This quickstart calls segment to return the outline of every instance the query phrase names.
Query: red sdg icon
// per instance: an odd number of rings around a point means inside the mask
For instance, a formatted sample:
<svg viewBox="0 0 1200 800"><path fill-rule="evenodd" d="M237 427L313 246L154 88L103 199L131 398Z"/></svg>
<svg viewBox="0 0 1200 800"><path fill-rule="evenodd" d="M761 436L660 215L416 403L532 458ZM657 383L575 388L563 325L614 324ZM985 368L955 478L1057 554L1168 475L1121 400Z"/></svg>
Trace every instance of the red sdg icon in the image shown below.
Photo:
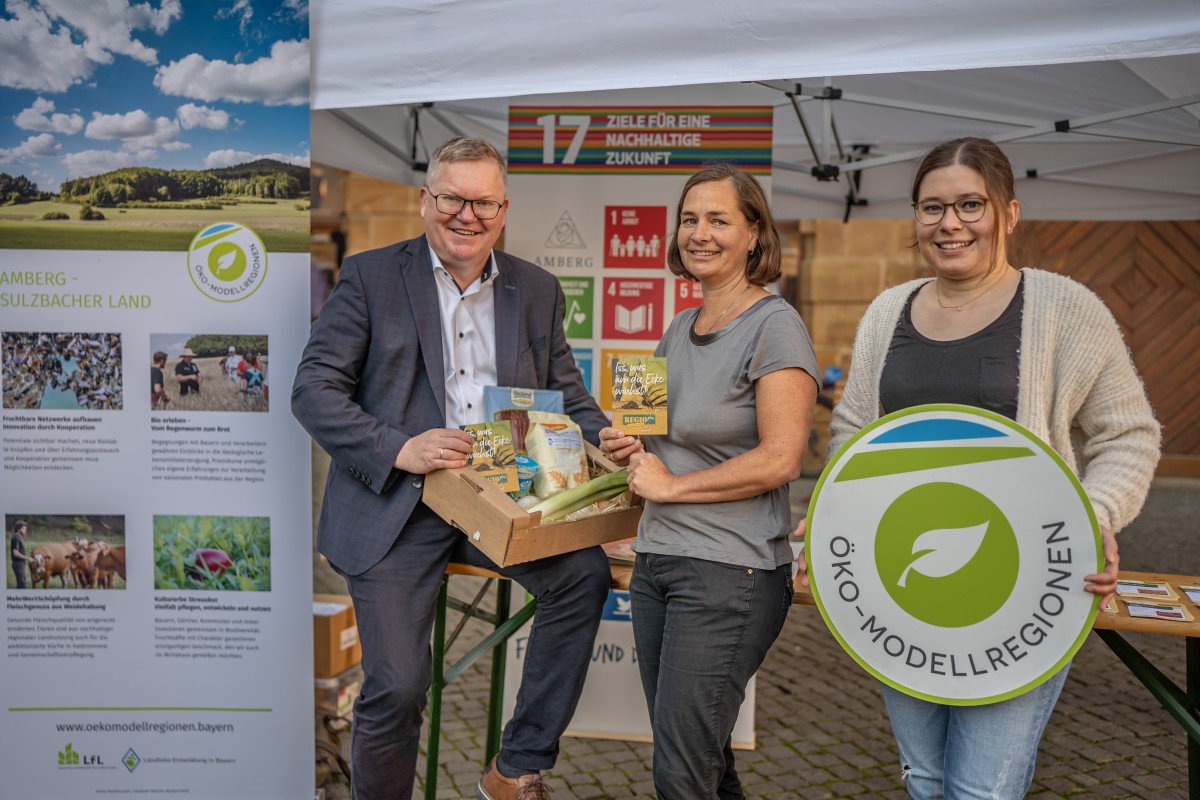
<svg viewBox="0 0 1200 800"><path fill-rule="evenodd" d="M662 206L605 206L603 266L622 268L660 268L664 266L666 255L666 230L667 208Z"/></svg>
<svg viewBox="0 0 1200 800"><path fill-rule="evenodd" d="M664 313L664 279L617 278L604 280L602 309L603 313L602 332L605 339L657 340L662 337Z"/></svg>
<svg viewBox="0 0 1200 800"><path fill-rule="evenodd" d="M677 277L674 282L674 311L676 315L684 310L702 305L703 297L701 284L697 281L692 281Z"/></svg>

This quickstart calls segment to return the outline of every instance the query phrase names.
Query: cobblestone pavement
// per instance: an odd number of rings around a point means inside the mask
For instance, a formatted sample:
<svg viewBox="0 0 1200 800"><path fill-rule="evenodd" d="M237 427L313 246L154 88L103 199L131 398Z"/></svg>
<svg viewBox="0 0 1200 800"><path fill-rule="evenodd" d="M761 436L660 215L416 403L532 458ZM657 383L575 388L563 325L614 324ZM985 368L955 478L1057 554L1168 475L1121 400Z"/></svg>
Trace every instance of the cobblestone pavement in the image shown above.
<svg viewBox="0 0 1200 800"><path fill-rule="evenodd" d="M815 608L796 605L757 679L757 748L736 753L737 766L749 798L904 798L893 741L876 683L843 652L825 628ZM1187 793L1186 738L1179 727L1094 634L1075 658L1068 680L1042 742L1038 767L1029 797L1044 800L1065 798L1185 798ZM1123 569L1200 574L1200 550L1195 544L1200 508L1200 479L1158 479L1143 515L1120 536ZM548 778L557 798L653 798L650 771L652 745L565 737L559 762ZM483 754L489 660L486 656L445 692L437 798L472 798ZM1125 637L1177 684L1184 685L1183 638L1137 634ZM811 490L812 481L801 481L793 486L793 503L801 503ZM454 595L473 593L475 578L455 578ZM487 630L479 623L471 622L463 639ZM460 640L450 652L454 658L470 646ZM347 797L342 786L328 794L331 800ZM413 798L424 797L420 785Z"/></svg>

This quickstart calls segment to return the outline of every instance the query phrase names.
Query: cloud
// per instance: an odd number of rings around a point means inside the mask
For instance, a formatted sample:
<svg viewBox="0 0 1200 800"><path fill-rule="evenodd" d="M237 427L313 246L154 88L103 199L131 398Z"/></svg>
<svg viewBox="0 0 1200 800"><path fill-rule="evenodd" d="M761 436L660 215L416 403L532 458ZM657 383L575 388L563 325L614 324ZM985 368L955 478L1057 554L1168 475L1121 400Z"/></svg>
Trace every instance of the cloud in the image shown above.
<svg viewBox="0 0 1200 800"><path fill-rule="evenodd" d="M306 153L302 155L274 153L266 154L257 154L246 151L228 149L209 152L202 165L206 169L211 169L241 164L261 159L270 159L294 165L306 167L310 166L310 155Z"/></svg>
<svg viewBox="0 0 1200 800"><path fill-rule="evenodd" d="M5 7L13 19L0 20L0 85L10 88L60 92L88 78L94 69L94 62L86 53L83 46L75 43L65 26L59 26L52 32L53 21L46 13L21 0L9 0Z"/></svg>
<svg viewBox="0 0 1200 800"><path fill-rule="evenodd" d="M78 133L84 127L84 118L78 114L51 113L56 108L53 101L38 97L30 107L21 111L14 119L18 127L27 130L49 132L71 135Z"/></svg>
<svg viewBox="0 0 1200 800"><path fill-rule="evenodd" d="M229 122L229 116L227 112L206 106L199 106L189 103L178 108L176 117L180 125L187 130L199 127L215 130L224 130L228 128Z"/></svg>
<svg viewBox="0 0 1200 800"><path fill-rule="evenodd" d="M121 140L125 150L132 150L161 147L170 150L186 149L188 145L177 141L181 132L179 123L166 117L154 118L143 110L139 109L123 114L114 114L108 115L94 112L84 132L87 138L101 140Z"/></svg>
<svg viewBox="0 0 1200 800"><path fill-rule="evenodd" d="M58 154L61 150L61 146L50 133L44 133L37 136L31 137L16 148L22 155L37 157L46 157Z"/></svg>
<svg viewBox="0 0 1200 800"><path fill-rule="evenodd" d="M58 192L60 187L59 180L55 177L42 171L35 169L29 171L29 178L36 181L40 190L52 192Z"/></svg>
<svg viewBox="0 0 1200 800"><path fill-rule="evenodd" d="M156 158L157 154L153 151L134 152L124 151L87 150L68 154L63 157L63 163L67 169L69 178L97 175L124 167L139 165Z"/></svg>
<svg viewBox="0 0 1200 800"><path fill-rule="evenodd" d="M281 41L273 43L270 55L248 64L235 64L224 61L210 61L195 53L159 68L153 82L164 94L208 101L259 103L270 106L307 104L309 89L309 50L308 39L296 41Z"/></svg>
<svg viewBox="0 0 1200 800"><path fill-rule="evenodd" d="M235 0L234 4L228 8L219 10L216 15L216 19L226 19L235 17L239 18L239 29L242 35L245 36L253 17L253 9L248 0Z"/></svg>
<svg viewBox="0 0 1200 800"><path fill-rule="evenodd" d="M25 159L47 157L57 155L61 150L61 146L51 133L44 133L29 138L16 147L9 149L0 149L0 164L9 165L16 164Z"/></svg>
<svg viewBox="0 0 1200 800"><path fill-rule="evenodd" d="M93 0L81 3L76 0L40 0L42 7L50 14L83 34L85 51L92 60L102 64L111 62L112 54L125 55L143 63L153 65L158 63L157 51L132 38L132 31L140 29L150 29L159 35L165 33L172 21L182 16L180 0L163 0L159 9L155 9L148 3L132 5L126 0Z"/></svg>
<svg viewBox="0 0 1200 800"><path fill-rule="evenodd" d="M163 0L157 10L148 4L131 5L127 0L92 0L80 3L75 0L7 0L6 9L12 19L0 19L0 87L60 92L91 77L96 64L110 64L115 55L124 55L147 64L158 64L157 52L133 37L134 30L149 29L160 35L182 14L179 0Z"/></svg>
<svg viewBox="0 0 1200 800"><path fill-rule="evenodd" d="M277 12L280 17L291 17L298 20L306 20L309 15L309 4L308 0L284 0Z"/></svg>

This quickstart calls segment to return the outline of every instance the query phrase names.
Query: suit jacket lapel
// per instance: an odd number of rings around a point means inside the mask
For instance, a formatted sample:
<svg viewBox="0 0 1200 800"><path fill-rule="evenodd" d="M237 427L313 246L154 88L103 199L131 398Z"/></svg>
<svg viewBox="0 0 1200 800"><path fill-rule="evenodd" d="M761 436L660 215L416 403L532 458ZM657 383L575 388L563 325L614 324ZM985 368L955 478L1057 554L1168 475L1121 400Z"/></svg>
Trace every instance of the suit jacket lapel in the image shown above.
<svg viewBox="0 0 1200 800"><path fill-rule="evenodd" d="M495 255L498 272L494 285L495 337L497 364L497 381L500 386L514 386L517 374L518 336L520 329L521 302L520 289L512 276L506 254L495 250Z"/></svg>
<svg viewBox="0 0 1200 800"><path fill-rule="evenodd" d="M409 258L401 262L400 269L412 315L416 323L420 347L426 370L441 411L444 423L446 406L445 381L439 299L428 245L425 235L410 242Z"/></svg>

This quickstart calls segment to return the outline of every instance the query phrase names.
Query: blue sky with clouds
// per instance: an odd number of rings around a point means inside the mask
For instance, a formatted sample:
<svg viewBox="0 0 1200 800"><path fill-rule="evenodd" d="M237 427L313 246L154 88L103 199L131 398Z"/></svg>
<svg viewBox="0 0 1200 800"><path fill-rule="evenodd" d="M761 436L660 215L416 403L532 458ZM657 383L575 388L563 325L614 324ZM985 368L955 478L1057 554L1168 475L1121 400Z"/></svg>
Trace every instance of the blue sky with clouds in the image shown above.
<svg viewBox="0 0 1200 800"><path fill-rule="evenodd" d="M227 166L263 157L309 166L308 113L309 75L308 0L146 0L5 0L0 16L0 172L30 177L42 190L57 191L61 181L127 166L191 169Z"/></svg>

